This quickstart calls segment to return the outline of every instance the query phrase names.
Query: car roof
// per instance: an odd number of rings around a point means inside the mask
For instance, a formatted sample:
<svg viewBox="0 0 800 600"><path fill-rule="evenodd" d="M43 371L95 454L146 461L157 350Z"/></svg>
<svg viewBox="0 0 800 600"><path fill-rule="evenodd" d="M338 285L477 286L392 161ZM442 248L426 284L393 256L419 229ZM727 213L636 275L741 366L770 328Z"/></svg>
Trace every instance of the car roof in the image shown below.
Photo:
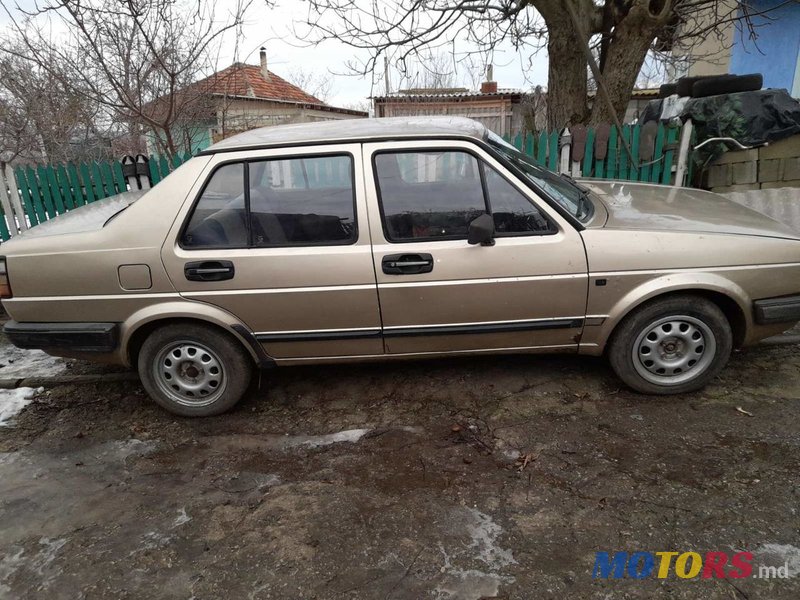
<svg viewBox="0 0 800 600"><path fill-rule="evenodd" d="M306 145L313 143L332 143L342 141L365 141L379 139L434 137L470 137L484 140L488 134L488 129L482 124L469 118L441 116L443 117L404 117L330 120L322 122L290 124L255 129L238 134L212 145L199 154L211 154L271 146Z"/></svg>

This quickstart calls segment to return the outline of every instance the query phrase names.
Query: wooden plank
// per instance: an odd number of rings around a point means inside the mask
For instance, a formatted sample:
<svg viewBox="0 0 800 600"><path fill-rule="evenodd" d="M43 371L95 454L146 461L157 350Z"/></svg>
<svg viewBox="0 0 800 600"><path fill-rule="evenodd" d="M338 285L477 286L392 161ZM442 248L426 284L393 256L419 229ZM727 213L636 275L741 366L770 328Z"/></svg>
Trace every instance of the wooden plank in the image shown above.
<svg viewBox="0 0 800 600"><path fill-rule="evenodd" d="M6 182L6 178L4 173L0 170L0 204L5 218L0 225L6 224L6 237L1 238L5 240L18 233L14 214L8 189L17 186L13 178L13 173L9 183Z"/></svg>
<svg viewBox="0 0 800 600"><path fill-rule="evenodd" d="M672 182L672 169L674 158L674 150L673 148L677 142L679 128L674 126L669 126L666 131L666 145L668 149L665 152L665 157L663 163L662 178L661 183L669 186Z"/></svg>
<svg viewBox="0 0 800 600"><path fill-rule="evenodd" d="M589 128L587 132L587 135L584 152L584 159L582 165L582 177L593 177L593 170L594 138L595 134L593 129Z"/></svg>
<svg viewBox="0 0 800 600"><path fill-rule="evenodd" d="M49 192L58 215L66 213L66 208L55 174L55 169L51 166L46 166L40 167L40 182L49 189ZM41 177L42 171L44 174L44 178Z"/></svg>
<svg viewBox="0 0 800 600"><path fill-rule="evenodd" d="M10 165L6 165L5 173L10 195L10 200L17 219L17 225L20 231L26 231L29 227L29 223L37 223L36 217L33 210L32 204L24 202L20 196L19 186L16 180L14 172ZM26 221L26 212L30 215Z"/></svg>
<svg viewBox="0 0 800 600"><path fill-rule="evenodd" d="M665 129L663 123L660 123L658 127L655 144L654 155L653 160L660 159L653 163L651 170L651 175L649 180L653 183L660 183L661 177L661 173L663 166L663 152L665 136Z"/></svg>
<svg viewBox="0 0 800 600"><path fill-rule="evenodd" d="M122 170L122 164L118 161L114 161L111 165L112 170L115 183L117 188L120 193L128 191L127 183Z"/></svg>
<svg viewBox="0 0 800 600"><path fill-rule="evenodd" d="M52 197L47 179L47 174L43 166L39 166L34 174L33 168L29 170L29 183L33 184L35 183L39 190L48 216L48 218L54 218L58 214L54 203Z"/></svg>
<svg viewBox="0 0 800 600"><path fill-rule="evenodd" d="M617 142L618 130L616 126L612 126L609 133L608 152L606 160L606 177L609 179L615 179L617 176L617 170L618 158L617 149L618 151Z"/></svg>
<svg viewBox="0 0 800 600"><path fill-rule="evenodd" d="M78 173L74 164L67 164L66 169L68 178L73 191L73 200L76 207L86 204L84 194Z"/></svg>
<svg viewBox="0 0 800 600"><path fill-rule="evenodd" d="M167 157L162 155L158 160L160 173L162 179L168 176L171 171Z"/></svg>
<svg viewBox="0 0 800 600"><path fill-rule="evenodd" d="M528 156L534 158L534 138L533 134L529 133L525 137L525 148L524 153Z"/></svg>
<svg viewBox="0 0 800 600"><path fill-rule="evenodd" d="M69 182L64 165L58 165L55 169L55 174L58 187L63 199L66 210L73 210L76 206L72 193L72 189Z"/></svg>
<svg viewBox="0 0 800 600"><path fill-rule="evenodd" d="M87 203L91 203L97 200L93 187L89 168L87 164L80 164L79 169L83 191L84 191Z"/></svg>
<svg viewBox="0 0 800 600"><path fill-rule="evenodd" d="M102 180L108 196L112 196L118 193L114 180L110 164L107 161L99 164Z"/></svg>
<svg viewBox="0 0 800 600"><path fill-rule="evenodd" d="M548 160L548 168L552 171L557 172L559 156L558 149L559 136L560 132L556 130L552 132L549 137Z"/></svg>
<svg viewBox="0 0 800 600"><path fill-rule="evenodd" d="M91 178L95 194L97 199L102 199L109 196L103 186L102 177L99 166L96 162L92 162L89 166L91 174Z"/></svg>
<svg viewBox="0 0 800 600"><path fill-rule="evenodd" d="M159 171L158 163L158 159L154 155L150 155L148 165L150 171L150 175L151 183L154 187L161 179Z"/></svg>
<svg viewBox="0 0 800 600"><path fill-rule="evenodd" d="M26 174L24 169L19 168L14 171L16 180L21 192L23 201L28 209L27 213L31 226L36 225L45 220L44 211L40 199L37 204L37 199L33 194L29 185Z"/></svg>
<svg viewBox="0 0 800 600"><path fill-rule="evenodd" d="M633 156L633 160L630 166L629 180L634 181L638 181L640 169L639 166L639 151L640 125L634 125L631 130L631 152Z"/></svg>
<svg viewBox="0 0 800 600"><path fill-rule="evenodd" d="M621 180L628 180L629 174L629 157L627 151L625 150L625 146L630 147L630 125L624 125L622 131L622 143L620 144L619 163L619 173L618 178Z"/></svg>
<svg viewBox="0 0 800 600"><path fill-rule="evenodd" d="M179 155L181 154L177 154L173 156L172 157L171 164L173 170L177 168L181 165L183 161L181 156Z"/></svg>
<svg viewBox="0 0 800 600"><path fill-rule="evenodd" d="M545 131L541 131L539 138L536 160L537 164L543 166L546 164L547 146L547 134Z"/></svg>

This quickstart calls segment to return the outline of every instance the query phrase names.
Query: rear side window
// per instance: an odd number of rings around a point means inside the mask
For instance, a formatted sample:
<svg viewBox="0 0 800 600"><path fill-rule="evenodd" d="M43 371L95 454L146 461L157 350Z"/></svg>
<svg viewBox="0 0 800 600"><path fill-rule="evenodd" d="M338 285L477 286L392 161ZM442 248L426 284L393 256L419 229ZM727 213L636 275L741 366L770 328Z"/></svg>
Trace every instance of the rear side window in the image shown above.
<svg viewBox="0 0 800 600"><path fill-rule="evenodd" d="M248 230L246 214L244 186L244 163L234 163L222 166L214 171L197 202L182 239L182 246L189 248L239 248L248 246Z"/></svg>
<svg viewBox="0 0 800 600"><path fill-rule="evenodd" d="M253 245L257 247L271 246L323 244L328 245L353 243L356 238L354 193L352 178L352 158L348 155L261 161L249 163L251 225L253 236Z"/></svg>
<svg viewBox="0 0 800 600"><path fill-rule="evenodd" d="M376 154L374 160L386 240L393 242L432 240L466 239L470 222L482 214L487 213L493 216L497 236L554 234L557 230L530 200L500 174L468 152L460 151L414 151L410 152L388 152Z"/></svg>
<svg viewBox="0 0 800 600"><path fill-rule="evenodd" d="M357 236L352 156L336 155L240 162L220 166L211 176L195 206L181 239L182 246L193 249L334 245L355 243Z"/></svg>

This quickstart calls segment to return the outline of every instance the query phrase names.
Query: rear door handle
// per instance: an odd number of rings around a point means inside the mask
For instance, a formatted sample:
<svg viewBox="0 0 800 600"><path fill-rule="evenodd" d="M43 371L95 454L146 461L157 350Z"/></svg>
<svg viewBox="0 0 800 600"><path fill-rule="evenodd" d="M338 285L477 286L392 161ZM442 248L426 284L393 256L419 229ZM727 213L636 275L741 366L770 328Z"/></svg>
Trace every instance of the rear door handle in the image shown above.
<svg viewBox="0 0 800 600"><path fill-rule="evenodd" d="M429 254L398 254L384 256L382 260L382 269L385 274L419 274L432 272L433 266L433 257Z"/></svg>
<svg viewBox="0 0 800 600"><path fill-rule="evenodd" d="M235 272L235 268L231 261L220 260L218 261L206 261L190 262L185 264L184 271L186 279L192 281L219 281L233 279Z"/></svg>

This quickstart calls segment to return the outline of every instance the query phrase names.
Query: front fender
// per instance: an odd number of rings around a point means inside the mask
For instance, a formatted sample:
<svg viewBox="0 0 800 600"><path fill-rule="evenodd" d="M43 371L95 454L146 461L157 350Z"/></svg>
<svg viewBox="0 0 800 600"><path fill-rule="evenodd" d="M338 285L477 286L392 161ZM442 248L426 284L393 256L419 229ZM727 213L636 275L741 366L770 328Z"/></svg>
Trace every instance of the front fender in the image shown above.
<svg viewBox="0 0 800 600"><path fill-rule="evenodd" d="M737 283L718 274L699 272L674 272L657 275L632 272L607 278L614 280L614 286L608 286L610 290L626 290L621 293L596 291L604 289L595 285L596 276L591 278L587 322L578 351L583 354L600 355L617 325L633 310L644 303L657 297L672 293L697 291L718 293L734 301L743 315L747 334L753 327L753 319L751 310L752 300L747 292Z"/></svg>

